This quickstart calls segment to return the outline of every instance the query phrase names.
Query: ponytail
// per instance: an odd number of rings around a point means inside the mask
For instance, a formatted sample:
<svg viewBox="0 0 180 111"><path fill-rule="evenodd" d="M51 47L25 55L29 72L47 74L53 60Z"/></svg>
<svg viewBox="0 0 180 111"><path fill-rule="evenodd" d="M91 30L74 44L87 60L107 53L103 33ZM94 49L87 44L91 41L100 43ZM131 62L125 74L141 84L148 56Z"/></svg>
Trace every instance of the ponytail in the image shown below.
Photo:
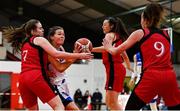
<svg viewBox="0 0 180 111"><path fill-rule="evenodd" d="M10 43L11 43L11 47L12 46L15 53L17 53L21 48L22 43L24 40L26 36L25 31L25 25L27 24L25 24L21 25L19 28L15 28L11 26L5 27L3 27L3 37L5 37L5 38L9 44Z"/></svg>
<svg viewBox="0 0 180 111"><path fill-rule="evenodd" d="M11 27L13 26L5 27L3 29L3 35L7 41L8 43L12 43L11 46L12 46L15 53L16 53L20 50L21 50L22 43L25 41L26 37L30 37L32 36L31 31L36 29L36 24L40 22L41 21L34 19L32 19L26 22L26 23L21 25L21 26L17 28Z"/></svg>
<svg viewBox="0 0 180 111"><path fill-rule="evenodd" d="M120 35L121 39L124 41L127 39L129 35L124 23L123 22L119 17L116 17L117 22L116 23L116 30Z"/></svg>

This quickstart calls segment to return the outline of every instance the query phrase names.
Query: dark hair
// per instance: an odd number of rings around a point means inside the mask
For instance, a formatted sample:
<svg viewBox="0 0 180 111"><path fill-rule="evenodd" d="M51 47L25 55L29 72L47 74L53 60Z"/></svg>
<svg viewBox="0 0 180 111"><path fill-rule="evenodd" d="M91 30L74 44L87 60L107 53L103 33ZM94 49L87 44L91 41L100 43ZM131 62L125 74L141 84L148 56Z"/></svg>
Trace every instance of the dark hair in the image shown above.
<svg viewBox="0 0 180 111"><path fill-rule="evenodd" d="M20 26L21 27L15 28L11 26L5 27L3 27L3 35L7 40L8 43L12 43L11 46L12 46L15 53L19 51L21 48L22 44L26 37L30 37L31 35L31 31L35 29L36 29L36 24L40 22L39 21L35 19L32 19L28 21Z"/></svg>
<svg viewBox="0 0 180 111"><path fill-rule="evenodd" d="M154 3L150 3L152 4L147 5L143 12L143 17L146 21L147 19L147 27L158 27L159 24L162 19L163 19L164 15L164 9L160 4Z"/></svg>
<svg viewBox="0 0 180 111"><path fill-rule="evenodd" d="M61 29L63 30L64 29L60 26L54 26L50 28L48 32L48 36L47 39L51 42L52 42L50 38L51 36L55 36L54 35L56 31L56 30Z"/></svg>
<svg viewBox="0 0 180 111"><path fill-rule="evenodd" d="M110 32L114 32L120 34L120 38L124 41L126 40L129 35L126 28L125 27L124 23L123 22L120 18L116 17L117 18L113 17L109 17L104 20L108 20L110 25L113 26Z"/></svg>

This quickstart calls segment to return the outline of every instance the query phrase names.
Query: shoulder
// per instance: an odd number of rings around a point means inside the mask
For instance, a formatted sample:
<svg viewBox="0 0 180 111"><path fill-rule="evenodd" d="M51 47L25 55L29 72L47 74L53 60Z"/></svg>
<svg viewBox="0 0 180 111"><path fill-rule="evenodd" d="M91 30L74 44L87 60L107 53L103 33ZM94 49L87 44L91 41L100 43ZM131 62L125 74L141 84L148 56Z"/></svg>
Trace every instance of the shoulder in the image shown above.
<svg viewBox="0 0 180 111"><path fill-rule="evenodd" d="M34 40L41 40L39 41L43 40L41 41L46 40L48 40L43 37L35 37Z"/></svg>
<svg viewBox="0 0 180 111"><path fill-rule="evenodd" d="M131 37L136 40L139 41L141 40L144 35L144 33L143 29L137 29L139 30L135 30L135 31L131 33L130 37Z"/></svg>
<svg viewBox="0 0 180 111"><path fill-rule="evenodd" d="M35 45L39 45L44 43L48 41L46 38L42 37L35 37L33 41L33 42Z"/></svg>
<svg viewBox="0 0 180 111"><path fill-rule="evenodd" d="M136 30L132 33L137 34L142 34L140 35L144 34L144 29L140 29Z"/></svg>
<svg viewBox="0 0 180 111"><path fill-rule="evenodd" d="M105 36L106 39L114 39L115 37L115 33L111 32L109 34L108 32Z"/></svg>
<svg viewBox="0 0 180 111"><path fill-rule="evenodd" d="M105 36L114 36L114 33L106 33Z"/></svg>

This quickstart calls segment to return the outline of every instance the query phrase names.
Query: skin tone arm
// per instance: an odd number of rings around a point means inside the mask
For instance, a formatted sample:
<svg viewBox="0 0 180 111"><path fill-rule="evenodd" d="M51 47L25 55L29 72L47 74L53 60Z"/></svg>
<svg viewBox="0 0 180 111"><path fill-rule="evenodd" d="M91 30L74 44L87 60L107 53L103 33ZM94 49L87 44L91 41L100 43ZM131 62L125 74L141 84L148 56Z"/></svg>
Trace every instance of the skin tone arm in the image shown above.
<svg viewBox="0 0 180 111"><path fill-rule="evenodd" d="M106 41L107 39L112 45L112 43L114 39L114 33L107 33L105 36ZM102 53L104 50L105 52L105 50L104 46L100 46L98 47L94 47L91 52Z"/></svg>
<svg viewBox="0 0 180 111"><path fill-rule="evenodd" d="M136 43L136 42L140 41L144 34L143 30L142 29L138 29L140 30L137 30L132 33L127 40L117 47L116 48L112 46L110 42L108 40L104 39L102 45L103 43L103 45L106 50L107 51L113 55L119 54L126 50Z"/></svg>
<svg viewBox="0 0 180 111"><path fill-rule="evenodd" d="M76 59L65 59L67 60L63 63L60 63L57 59L49 55L48 54L48 59L51 64L61 73L65 71L70 65L76 61ZM80 51L80 48L76 47L78 48L75 48L74 52L76 52ZM60 46L63 51L65 51L63 47L61 46Z"/></svg>
<svg viewBox="0 0 180 111"><path fill-rule="evenodd" d="M130 65L130 61L126 52L125 51L120 55L122 56L128 70L132 71L133 73L133 70Z"/></svg>
<svg viewBox="0 0 180 111"><path fill-rule="evenodd" d="M101 52L105 51L104 46L100 46L98 47L94 47L91 52L101 53Z"/></svg>
<svg viewBox="0 0 180 111"><path fill-rule="evenodd" d="M36 37L33 42L34 42L34 44L39 46L43 48L47 53L53 57L67 59L73 59L71 58L78 59L91 59L93 57L92 54L88 53L71 53L59 51L54 48L48 41L48 40L42 37Z"/></svg>
<svg viewBox="0 0 180 111"><path fill-rule="evenodd" d="M55 58L51 56L48 56L48 59L49 61L55 68L56 69L60 72L62 73L63 72L76 60L71 60L73 59L69 60L69 59L65 61L67 62L61 63Z"/></svg>

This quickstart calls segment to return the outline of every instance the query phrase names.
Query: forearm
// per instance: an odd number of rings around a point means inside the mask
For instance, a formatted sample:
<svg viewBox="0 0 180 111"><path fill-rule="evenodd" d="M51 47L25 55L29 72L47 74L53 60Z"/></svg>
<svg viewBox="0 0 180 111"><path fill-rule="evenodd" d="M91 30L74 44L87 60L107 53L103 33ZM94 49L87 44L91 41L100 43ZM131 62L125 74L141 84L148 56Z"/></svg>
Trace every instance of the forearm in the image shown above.
<svg viewBox="0 0 180 111"><path fill-rule="evenodd" d="M132 71L133 73L133 69L131 67L130 61L127 54L125 53L127 52L123 52L122 55L123 58L126 66L128 70Z"/></svg>
<svg viewBox="0 0 180 111"><path fill-rule="evenodd" d="M62 63L58 60L60 59L57 59L49 55L48 58L49 62L53 65L53 67L59 71L59 72L63 72L73 63L72 59L71 61L66 61Z"/></svg>
<svg viewBox="0 0 180 111"><path fill-rule="evenodd" d="M120 48L114 47L112 47L106 50L112 55L115 55L120 54L125 50L121 50Z"/></svg>
<svg viewBox="0 0 180 111"><path fill-rule="evenodd" d="M125 60L125 62L127 69L133 72L133 68L132 70L130 62L129 60Z"/></svg>
<svg viewBox="0 0 180 111"><path fill-rule="evenodd" d="M94 47L91 52L101 53L101 52L105 51L104 46L99 46L101 47Z"/></svg>
<svg viewBox="0 0 180 111"><path fill-rule="evenodd" d="M53 55L53 57L67 59L78 59L80 55L79 53L71 53L59 51L55 51L57 52Z"/></svg>
<svg viewBox="0 0 180 111"><path fill-rule="evenodd" d="M66 63L61 63L61 67L58 67L58 71L60 72L64 72L73 62L64 62Z"/></svg>

